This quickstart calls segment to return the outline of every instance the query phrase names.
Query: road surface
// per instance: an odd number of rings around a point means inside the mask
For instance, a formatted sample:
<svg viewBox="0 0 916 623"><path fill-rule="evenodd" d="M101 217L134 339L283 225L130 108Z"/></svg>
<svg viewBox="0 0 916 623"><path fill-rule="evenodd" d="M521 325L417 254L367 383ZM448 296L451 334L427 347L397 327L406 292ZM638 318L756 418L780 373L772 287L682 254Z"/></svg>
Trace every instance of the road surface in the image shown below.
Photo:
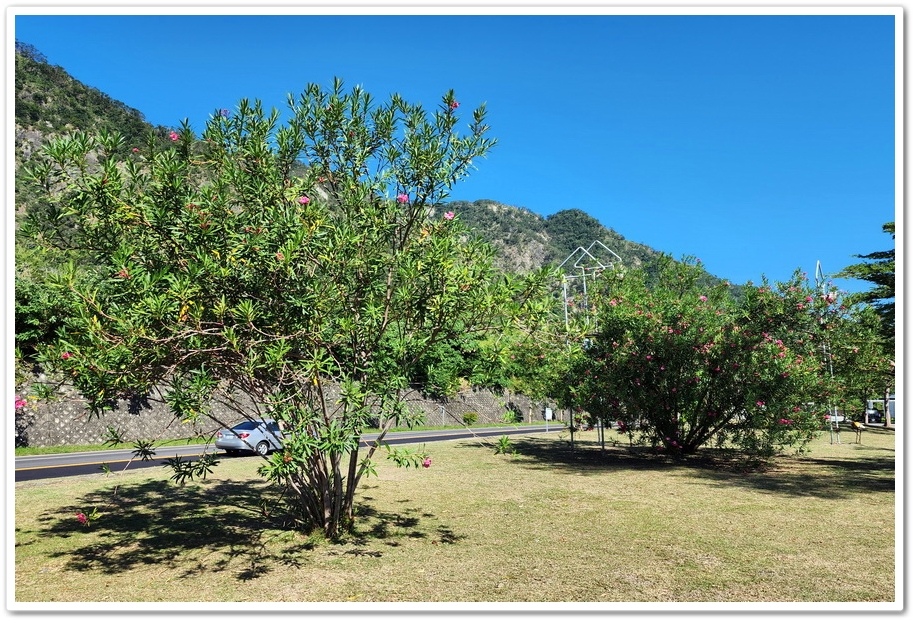
<svg viewBox="0 0 916 623"><path fill-rule="evenodd" d="M15 482L41 479L100 473L105 465L113 471L164 466L167 460L176 457L197 457L207 448L203 445L160 447L154 460L144 461L134 458L131 450L105 450L60 454L22 456L15 459ZM384 442L393 445L414 443L418 444L466 438L538 433L564 430L564 424L559 421L534 425L514 425L469 429L456 429L421 431L392 432L386 435ZM364 447L376 439L377 434L363 434L360 444ZM220 458L234 459L220 450Z"/></svg>

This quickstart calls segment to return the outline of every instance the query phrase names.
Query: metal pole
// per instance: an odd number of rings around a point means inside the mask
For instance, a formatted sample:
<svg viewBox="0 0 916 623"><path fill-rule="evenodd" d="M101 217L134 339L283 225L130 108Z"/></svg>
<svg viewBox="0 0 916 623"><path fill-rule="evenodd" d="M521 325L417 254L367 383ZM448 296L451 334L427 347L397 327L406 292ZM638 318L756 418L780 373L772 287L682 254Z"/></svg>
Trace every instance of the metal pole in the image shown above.
<svg viewBox="0 0 916 623"><path fill-rule="evenodd" d="M841 444L840 437L838 415L838 410L835 402L832 407L832 415L830 425L830 443L834 444L834 434L836 438L836 443ZM833 380L834 374L832 363L832 354L829 347L829 335L822 344L822 348L830 377ZM819 259L816 264L815 280L822 294L827 295L826 281Z"/></svg>
<svg viewBox="0 0 916 623"><path fill-rule="evenodd" d="M563 275L562 281L563 289L563 299L564 315L565 325L567 336L567 342L568 340L569 328L568 295L567 284L567 280L566 275Z"/></svg>
<svg viewBox="0 0 916 623"><path fill-rule="evenodd" d="M587 280L586 276L585 267L583 266L581 270L582 272L582 278L583 300L583 309L586 314L586 318L588 321L588 307L587 284Z"/></svg>

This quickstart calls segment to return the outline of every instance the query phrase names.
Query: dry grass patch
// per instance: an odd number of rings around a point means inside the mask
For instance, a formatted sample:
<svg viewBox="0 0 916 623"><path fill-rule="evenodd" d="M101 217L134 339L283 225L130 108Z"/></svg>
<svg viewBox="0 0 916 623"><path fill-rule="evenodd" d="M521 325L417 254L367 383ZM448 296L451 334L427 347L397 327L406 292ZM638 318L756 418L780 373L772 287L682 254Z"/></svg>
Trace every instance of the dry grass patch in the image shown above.
<svg viewBox="0 0 916 623"><path fill-rule="evenodd" d="M265 486L255 473L259 458L225 459L207 482L177 487L159 469L16 484L15 598L17 602L673 602L893 602L895 582L894 432L870 429L861 444L816 442L810 455L784 459L767 471L748 471L705 459L676 463L620 444L601 450L593 436L577 436L575 450L556 432L515 438L516 456L495 455L489 442L437 442L426 447L434 461L431 469L403 470L382 462L377 478L366 480L360 491L357 533L337 544L287 530L274 518L265 517L258 499ZM86 529L75 520L75 513L97 507L103 516Z"/></svg>

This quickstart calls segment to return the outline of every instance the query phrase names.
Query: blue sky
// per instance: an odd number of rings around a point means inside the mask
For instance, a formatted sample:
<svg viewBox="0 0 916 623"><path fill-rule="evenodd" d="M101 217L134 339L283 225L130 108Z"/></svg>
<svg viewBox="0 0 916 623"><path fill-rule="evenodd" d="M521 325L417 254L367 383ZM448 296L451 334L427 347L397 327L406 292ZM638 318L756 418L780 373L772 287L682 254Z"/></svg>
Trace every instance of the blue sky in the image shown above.
<svg viewBox="0 0 916 623"><path fill-rule="evenodd" d="M395 92L433 108L447 89L454 89L465 114L485 101L497 146L472 175L453 190L452 199L491 199L546 215L571 207L583 210L628 239L677 256L697 255L711 273L735 282L787 279L797 267L813 275L818 260L829 274L857 261L853 255L891 248L894 242L880 227L895 218L895 48L893 15L314 15L19 15L15 17L15 39L31 44L78 79L141 111L151 124L175 126L186 117L199 132L214 109L234 107L243 96L282 109L290 92L297 93L310 81L328 86L336 75L352 86L360 83L380 101ZM837 280L842 290L868 289L866 282Z"/></svg>

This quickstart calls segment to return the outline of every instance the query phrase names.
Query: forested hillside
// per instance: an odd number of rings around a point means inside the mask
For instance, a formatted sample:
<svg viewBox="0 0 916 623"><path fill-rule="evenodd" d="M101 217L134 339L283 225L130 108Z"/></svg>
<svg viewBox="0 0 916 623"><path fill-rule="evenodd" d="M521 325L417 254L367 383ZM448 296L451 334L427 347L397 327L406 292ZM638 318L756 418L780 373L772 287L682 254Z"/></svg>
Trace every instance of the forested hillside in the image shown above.
<svg viewBox="0 0 916 623"><path fill-rule="evenodd" d="M42 53L27 43L16 42L15 103L15 149L17 170L41 144L53 137L79 130L93 133L102 130L121 132L125 139L123 149L143 143L151 131L165 142L169 129L162 127L155 127L145 121L142 112L112 98L93 87L77 81L61 67L49 64ZM438 212L454 211L470 229L496 248L499 268L513 272L526 272L550 264L559 265L580 246L586 247L598 240L621 257L624 265L635 266L647 264L661 253L645 245L629 241L612 229L605 227L595 218L578 209L563 209L547 217L511 205L512 197L499 201L487 199L448 202L438 207ZM21 183L16 183L16 211L21 214L34 199Z"/></svg>
<svg viewBox="0 0 916 623"><path fill-rule="evenodd" d="M645 245L629 241L612 229L605 227L595 218L578 209L563 209L545 218L528 210L507 205L493 200L483 199L472 202L453 201L440 208L440 212L451 211L459 215L468 226L495 247L499 254L498 260L503 270L519 272L535 269L548 264L560 265L579 247L586 248L597 240L618 255L626 266L640 266L648 263L661 253Z"/></svg>
<svg viewBox="0 0 916 623"><path fill-rule="evenodd" d="M17 41L15 83L16 93L15 117L17 128L48 134L61 134L75 129L120 131L127 139L135 142L143 139L153 127L146 122L141 112L113 99L99 90L81 83L73 78L61 67L49 64L42 54L29 45Z"/></svg>
<svg viewBox="0 0 916 623"><path fill-rule="evenodd" d="M96 132L100 131L119 132L125 139L122 149L126 150L128 145L138 145L145 141L151 131L164 141L168 129L154 126L146 122L141 112L115 100L97 89L77 81L61 67L49 64L42 53L29 44L17 41L15 59L15 158L17 174L15 189L17 213L22 213L34 200L25 185L19 182L19 168L43 144L52 138L77 131Z"/></svg>

